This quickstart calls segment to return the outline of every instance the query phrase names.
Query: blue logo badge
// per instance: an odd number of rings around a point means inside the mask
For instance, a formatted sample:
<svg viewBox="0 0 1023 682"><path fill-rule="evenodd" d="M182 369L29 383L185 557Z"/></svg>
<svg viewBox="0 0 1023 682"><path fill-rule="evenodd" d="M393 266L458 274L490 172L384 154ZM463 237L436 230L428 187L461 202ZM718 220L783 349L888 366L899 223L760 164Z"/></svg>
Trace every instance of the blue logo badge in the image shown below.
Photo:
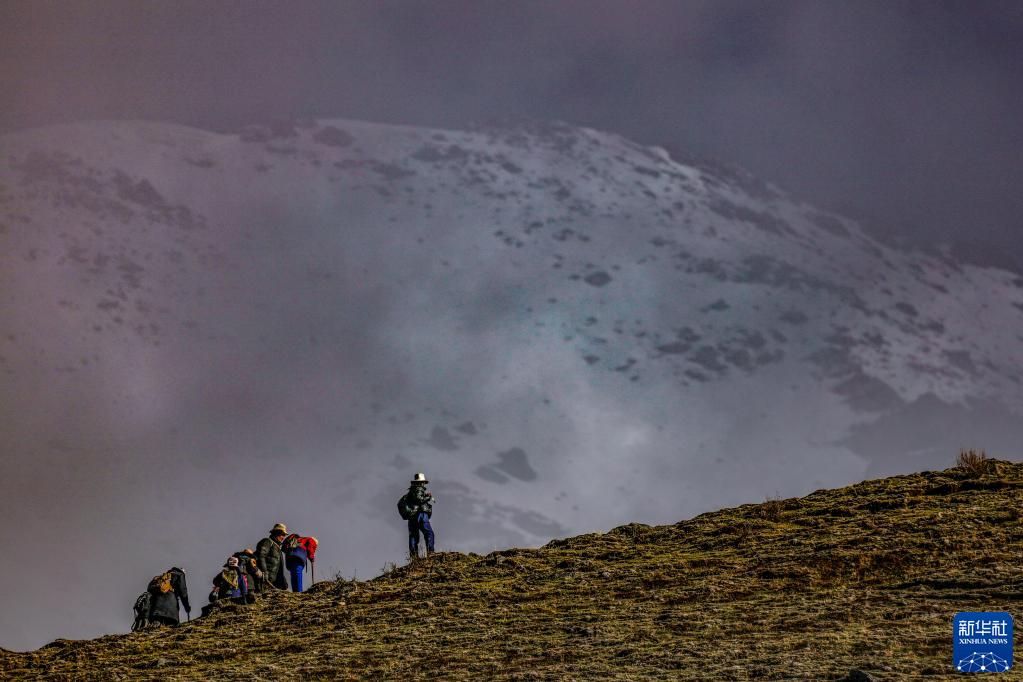
<svg viewBox="0 0 1023 682"><path fill-rule="evenodd" d="M955 614L953 621L953 664L958 672L1005 672L1013 666L1013 618L1008 612L960 612Z"/></svg>

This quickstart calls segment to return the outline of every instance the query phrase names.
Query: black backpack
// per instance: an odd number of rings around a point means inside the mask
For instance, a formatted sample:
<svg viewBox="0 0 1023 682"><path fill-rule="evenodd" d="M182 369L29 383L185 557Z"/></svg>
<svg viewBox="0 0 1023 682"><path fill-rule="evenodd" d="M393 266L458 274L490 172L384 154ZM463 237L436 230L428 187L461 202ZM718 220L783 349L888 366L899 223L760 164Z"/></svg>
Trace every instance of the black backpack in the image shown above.
<svg viewBox="0 0 1023 682"><path fill-rule="evenodd" d="M141 630L149 625L149 620L151 604L151 595L147 590L137 598L134 607L135 619L131 629L133 632Z"/></svg>
<svg viewBox="0 0 1023 682"><path fill-rule="evenodd" d="M397 505L400 517L404 520L409 520L412 516L412 511L407 503L407 492L398 501Z"/></svg>

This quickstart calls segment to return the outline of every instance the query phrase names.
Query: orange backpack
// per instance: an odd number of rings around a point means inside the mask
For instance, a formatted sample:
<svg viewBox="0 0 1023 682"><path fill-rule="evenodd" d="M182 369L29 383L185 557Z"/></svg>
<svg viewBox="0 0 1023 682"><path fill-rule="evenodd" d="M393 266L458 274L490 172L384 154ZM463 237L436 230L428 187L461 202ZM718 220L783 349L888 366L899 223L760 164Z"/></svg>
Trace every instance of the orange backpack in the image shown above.
<svg viewBox="0 0 1023 682"><path fill-rule="evenodd" d="M149 589L150 592L155 593L165 594L169 592L173 592L172 575L169 571L151 578Z"/></svg>

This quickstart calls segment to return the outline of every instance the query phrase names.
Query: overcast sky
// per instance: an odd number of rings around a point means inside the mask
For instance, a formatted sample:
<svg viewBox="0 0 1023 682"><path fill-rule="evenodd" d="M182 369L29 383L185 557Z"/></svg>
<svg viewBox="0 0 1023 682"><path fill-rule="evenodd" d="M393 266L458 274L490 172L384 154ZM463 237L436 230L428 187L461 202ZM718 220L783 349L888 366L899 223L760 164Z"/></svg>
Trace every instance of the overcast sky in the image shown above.
<svg viewBox="0 0 1023 682"><path fill-rule="evenodd" d="M455 127L506 115L554 119L619 132L644 143L664 145L743 166L813 202L848 212L920 239L980 239L1023 252L1014 239L1023 211L1023 85L1023 2L1001 2L758 2L562 1L554 2L113 2L75 3L5 2L0 9L0 131L82 119L135 118L175 121L218 131L277 117L316 116Z"/></svg>

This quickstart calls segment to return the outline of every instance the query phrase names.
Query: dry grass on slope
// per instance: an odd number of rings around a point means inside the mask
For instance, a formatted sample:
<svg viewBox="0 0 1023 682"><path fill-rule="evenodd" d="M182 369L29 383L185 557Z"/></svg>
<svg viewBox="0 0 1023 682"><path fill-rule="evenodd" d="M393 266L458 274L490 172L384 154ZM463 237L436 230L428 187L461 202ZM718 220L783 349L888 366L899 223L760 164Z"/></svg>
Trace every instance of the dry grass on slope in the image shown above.
<svg viewBox="0 0 1023 682"><path fill-rule="evenodd" d="M1023 465L984 458L979 465L864 482L850 487L708 513L672 526L625 525L610 532L557 540L540 549L510 549L483 557L446 552L366 582L322 582L304 595L276 593L251 606L229 605L184 626L82 641L58 641L30 654L0 654L0 676L57 679L255 679L308 678L377 679L575 679L836 680L856 667L881 680L951 679L951 617L957 610L1014 610L1023 594L1018 558L1023 545Z"/></svg>

